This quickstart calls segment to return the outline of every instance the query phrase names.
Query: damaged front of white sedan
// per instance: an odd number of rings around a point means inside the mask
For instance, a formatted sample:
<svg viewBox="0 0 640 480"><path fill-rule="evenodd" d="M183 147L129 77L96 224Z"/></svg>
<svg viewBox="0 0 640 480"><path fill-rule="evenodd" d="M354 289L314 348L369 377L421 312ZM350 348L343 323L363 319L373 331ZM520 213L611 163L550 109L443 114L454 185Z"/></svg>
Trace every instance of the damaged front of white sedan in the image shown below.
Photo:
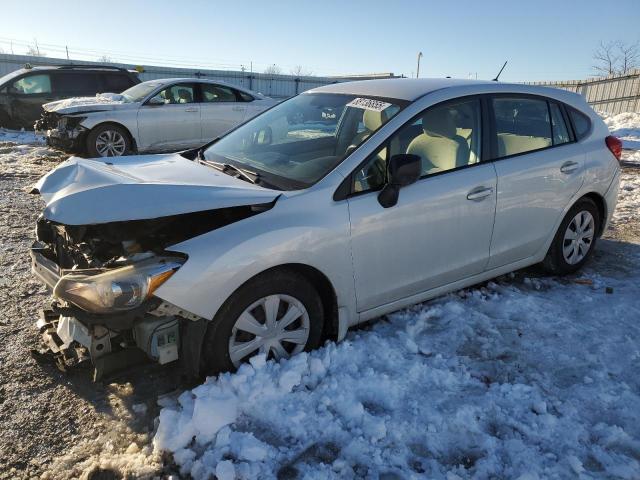
<svg viewBox="0 0 640 480"><path fill-rule="evenodd" d="M343 339L350 326L425 300L537 263L556 275L574 272L587 262L615 207L619 180L620 144L579 94L541 87L445 79L385 79L331 85L305 92L270 109L200 149L173 154L94 159L71 158L40 180L35 188L47 205L37 225L37 240L31 251L34 273L53 290L53 303L38 325L63 366L88 357L96 367L97 375L129 365L140 356L165 364L180 359L187 375L198 376L232 370L258 353L277 360L320 346L326 338Z"/></svg>

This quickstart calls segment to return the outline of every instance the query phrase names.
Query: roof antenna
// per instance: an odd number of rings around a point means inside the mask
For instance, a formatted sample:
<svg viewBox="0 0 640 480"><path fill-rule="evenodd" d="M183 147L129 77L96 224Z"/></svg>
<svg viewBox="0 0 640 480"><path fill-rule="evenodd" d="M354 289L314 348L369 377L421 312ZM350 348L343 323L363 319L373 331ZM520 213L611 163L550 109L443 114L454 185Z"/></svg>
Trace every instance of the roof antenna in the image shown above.
<svg viewBox="0 0 640 480"><path fill-rule="evenodd" d="M496 76L496 77L491 80L497 82L499 78L500 75L504 69L508 61L505 61L502 67Z"/></svg>

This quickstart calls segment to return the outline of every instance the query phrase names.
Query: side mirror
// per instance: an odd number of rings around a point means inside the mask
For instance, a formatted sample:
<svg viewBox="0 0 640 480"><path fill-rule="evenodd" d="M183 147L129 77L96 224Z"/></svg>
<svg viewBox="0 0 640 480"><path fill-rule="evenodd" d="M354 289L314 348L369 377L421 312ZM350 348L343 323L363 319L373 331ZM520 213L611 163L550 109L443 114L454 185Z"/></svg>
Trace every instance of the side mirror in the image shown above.
<svg viewBox="0 0 640 480"><path fill-rule="evenodd" d="M416 182L420 178L422 167L421 159L418 155L410 154L396 154L390 158L388 168L388 182L378 195L378 200L382 207L387 208L397 205L400 187L404 187Z"/></svg>
<svg viewBox="0 0 640 480"><path fill-rule="evenodd" d="M146 102L146 105L153 106L157 106L164 105L165 103L163 99L158 96L155 96L151 98Z"/></svg>

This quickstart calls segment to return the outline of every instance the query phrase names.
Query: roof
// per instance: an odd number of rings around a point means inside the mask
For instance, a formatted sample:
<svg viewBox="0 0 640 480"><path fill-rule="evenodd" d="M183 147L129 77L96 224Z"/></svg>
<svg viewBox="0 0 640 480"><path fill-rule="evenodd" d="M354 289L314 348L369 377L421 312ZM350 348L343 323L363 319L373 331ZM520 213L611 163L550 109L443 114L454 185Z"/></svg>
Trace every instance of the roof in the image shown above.
<svg viewBox="0 0 640 480"><path fill-rule="evenodd" d="M561 90L545 87L489 81L445 78L420 79L410 78L396 78L392 79L381 79L336 83L312 89L304 93L335 93L390 98L409 101L413 101L425 95L435 91L450 88L476 86L483 92L502 91L517 93L528 93L567 98L574 98L578 94Z"/></svg>
<svg viewBox="0 0 640 480"><path fill-rule="evenodd" d="M309 93L321 92L326 93L352 94L392 98L411 101L415 100L420 97L433 91L456 86L476 85L491 84L495 82L472 80L465 80L445 78L420 79L410 78L392 78L388 79L379 79L337 83L313 89Z"/></svg>

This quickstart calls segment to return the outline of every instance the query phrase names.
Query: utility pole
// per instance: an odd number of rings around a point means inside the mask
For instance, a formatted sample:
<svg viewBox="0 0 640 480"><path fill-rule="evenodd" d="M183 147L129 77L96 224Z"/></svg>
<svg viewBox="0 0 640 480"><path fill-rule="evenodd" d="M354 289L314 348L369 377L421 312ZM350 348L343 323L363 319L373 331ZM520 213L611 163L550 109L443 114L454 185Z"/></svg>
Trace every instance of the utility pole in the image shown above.
<svg viewBox="0 0 640 480"><path fill-rule="evenodd" d="M420 61L423 56L423 53L421 52L419 52L417 58L417 65L416 78L419 78L420 66Z"/></svg>
<svg viewBox="0 0 640 480"><path fill-rule="evenodd" d="M68 61L69 59L69 55L68 46L65 46L66 51L66 55Z"/></svg>

